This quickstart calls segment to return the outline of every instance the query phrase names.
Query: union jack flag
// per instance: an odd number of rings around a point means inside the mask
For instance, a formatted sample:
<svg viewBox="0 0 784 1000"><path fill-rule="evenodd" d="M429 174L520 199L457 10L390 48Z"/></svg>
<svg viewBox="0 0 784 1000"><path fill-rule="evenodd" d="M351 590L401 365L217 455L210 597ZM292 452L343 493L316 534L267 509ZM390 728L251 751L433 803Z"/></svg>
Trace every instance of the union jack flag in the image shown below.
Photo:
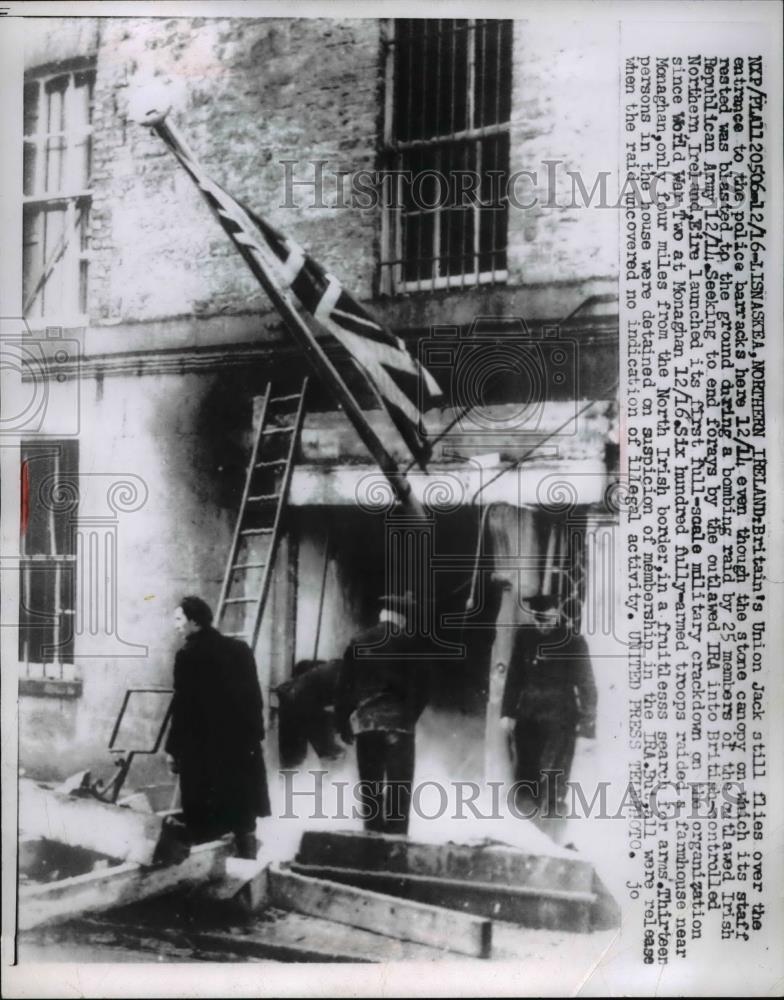
<svg viewBox="0 0 784 1000"><path fill-rule="evenodd" d="M182 141L167 128L158 132L197 184L232 241L260 267L273 274L281 288L292 292L303 309L342 346L373 387L417 463L424 468L430 456L431 449L421 413L437 404L442 394L434 378L408 351L403 340L373 319L342 285L338 279L326 271L293 240L279 232L263 219L235 199L208 177Z"/></svg>

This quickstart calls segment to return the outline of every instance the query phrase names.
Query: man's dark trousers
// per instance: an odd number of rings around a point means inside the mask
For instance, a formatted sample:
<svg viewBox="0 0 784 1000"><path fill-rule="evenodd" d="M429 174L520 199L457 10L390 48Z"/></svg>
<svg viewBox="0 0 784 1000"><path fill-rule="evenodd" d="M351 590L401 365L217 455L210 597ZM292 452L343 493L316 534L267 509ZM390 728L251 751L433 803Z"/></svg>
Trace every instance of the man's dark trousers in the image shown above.
<svg viewBox="0 0 784 1000"><path fill-rule="evenodd" d="M560 815L567 790L566 782L569 778L576 745L576 720L569 716L552 712L542 716L528 715L517 719L514 732L516 764L515 769L515 780L527 784L517 791L518 808L525 808L520 804L532 799L542 808L546 807L549 815ZM537 788L537 793L532 795L531 788Z"/></svg>
<svg viewBox="0 0 784 1000"><path fill-rule="evenodd" d="M359 798L366 815L365 828L370 831L406 835L408 828L415 760L415 738L412 732L376 730L359 733L356 737L356 747L360 786Z"/></svg>

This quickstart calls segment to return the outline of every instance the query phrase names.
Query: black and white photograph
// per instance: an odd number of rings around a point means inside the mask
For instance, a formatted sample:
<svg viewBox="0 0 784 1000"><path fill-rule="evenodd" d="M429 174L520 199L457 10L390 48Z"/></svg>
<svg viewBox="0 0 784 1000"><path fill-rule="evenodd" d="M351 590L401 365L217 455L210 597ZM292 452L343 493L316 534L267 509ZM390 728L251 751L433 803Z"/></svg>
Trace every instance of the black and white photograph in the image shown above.
<svg viewBox="0 0 784 1000"><path fill-rule="evenodd" d="M778 995L782 986L781 672L782 611L781 7L774 3L190 3L11 3L0 10L3 119L0 303L2 509L3 993L8 996L669 996Z"/></svg>

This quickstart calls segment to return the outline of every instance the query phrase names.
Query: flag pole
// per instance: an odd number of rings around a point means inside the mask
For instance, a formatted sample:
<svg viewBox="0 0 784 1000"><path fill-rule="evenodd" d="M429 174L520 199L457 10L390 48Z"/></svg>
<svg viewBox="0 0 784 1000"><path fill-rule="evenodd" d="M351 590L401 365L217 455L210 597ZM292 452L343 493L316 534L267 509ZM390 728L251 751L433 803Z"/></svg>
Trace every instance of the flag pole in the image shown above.
<svg viewBox="0 0 784 1000"><path fill-rule="evenodd" d="M288 293L277 285L256 247L252 247L238 238L237 234L227 230L228 235L282 318L287 329L303 351L309 363L319 378L328 385L349 420L388 481L398 501L414 513L423 515L423 509L412 492L410 484L371 426L342 378L295 307ZM166 112L151 111L141 123L152 128L176 157L202 193L220 222L220 194L223 194L203 171L176 128L166 120ZM234 216L230 216L237 228L241 228Z"/></svg>
<svg viewBox="0 0 784 1000"><path fill-rule="evenodd" d="M451 431L454 426L466 416L476 407L477 403L472 403L459 410L453 418L433 439L428 441L428 461L432 456L433 450L438 443ZM403 469L404 474L411 470L419 462L415 459Z"/></svg>

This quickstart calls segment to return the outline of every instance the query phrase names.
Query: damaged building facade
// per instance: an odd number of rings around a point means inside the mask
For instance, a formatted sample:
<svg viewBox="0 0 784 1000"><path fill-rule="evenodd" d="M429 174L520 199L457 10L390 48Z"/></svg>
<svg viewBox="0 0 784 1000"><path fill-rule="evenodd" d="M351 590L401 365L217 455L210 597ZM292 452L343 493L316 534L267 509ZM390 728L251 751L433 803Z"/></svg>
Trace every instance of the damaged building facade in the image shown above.
<svg viewBox="0 0 784 1000"><path fill-rule="evenodd" d="M176 643L170 619L181 596L195 592L216 603L238 511L259 400L269 383L276 394L298 392L309 366L189 179L155 134L132 120L135 94L165 83L176 123L206 171L225 189L295 239L408 345L439 381L445 399L424 418L435 435L459 417L437 445L427 472L410 469L412 489L426 507L427 524L416 533L439 644L433 699L420 725L436 772L468 779L503 772L497 716L514 625L528 621L521 598L556 592L589 642L599 689L599 737L616 660L612 552L617 456L617 212L589 197L618 143L612 24L489 21L77 18L26 22L24 145L24 303L29 335L53 372L39 423L22 441L23 538L20 577L20 763L31 775L60 778L102 760L124 690L168 685ZM275 689L301 659L340 657L351 635L374 618L378 596L399 583L395 561L411 532L391 508L383 479L325 385L311 379L287 517L256 655L274 734ZM344 357L336 357L375 427L403 468L411 456ZM150 694L136 724L154 729L161 700ZM145 764L150 777L162 766L158 757Z"/></svg>

